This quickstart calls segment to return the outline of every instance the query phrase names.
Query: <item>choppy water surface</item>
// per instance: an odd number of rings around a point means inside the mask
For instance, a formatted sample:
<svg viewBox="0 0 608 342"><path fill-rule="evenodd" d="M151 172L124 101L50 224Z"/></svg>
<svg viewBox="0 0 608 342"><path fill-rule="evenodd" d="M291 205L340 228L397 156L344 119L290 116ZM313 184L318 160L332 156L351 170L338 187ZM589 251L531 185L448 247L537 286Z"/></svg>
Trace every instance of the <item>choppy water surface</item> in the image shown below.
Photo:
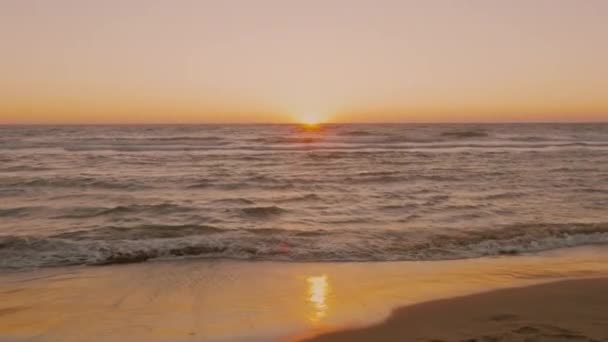
<svg viewBox="0 0 608 342"><path fill-rule="evenodd" d="M315 128L287 125L92 126L0 126L0 267L12 268L77 264L102 264L185 257L307 261L435 260L530 252L565 247L608 242L608 124L426 125L386 125L328 125Z"/></svg>

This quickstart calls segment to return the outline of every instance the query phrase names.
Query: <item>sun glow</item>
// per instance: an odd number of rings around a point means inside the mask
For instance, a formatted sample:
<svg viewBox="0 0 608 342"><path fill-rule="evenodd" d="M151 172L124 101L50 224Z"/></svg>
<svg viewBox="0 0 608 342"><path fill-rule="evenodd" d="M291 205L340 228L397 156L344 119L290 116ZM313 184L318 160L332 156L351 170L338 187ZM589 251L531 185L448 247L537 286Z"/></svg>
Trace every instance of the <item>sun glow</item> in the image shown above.
<svg viewBox="0 0 608 342"><path fill-rule="evenodd" d="M296 117L297 122L302 123L300 124L312 126L321 124L324 120L323 116L319 113L315 112L307 112L309 113L304 113L296 116L298 117Z"/></svg>

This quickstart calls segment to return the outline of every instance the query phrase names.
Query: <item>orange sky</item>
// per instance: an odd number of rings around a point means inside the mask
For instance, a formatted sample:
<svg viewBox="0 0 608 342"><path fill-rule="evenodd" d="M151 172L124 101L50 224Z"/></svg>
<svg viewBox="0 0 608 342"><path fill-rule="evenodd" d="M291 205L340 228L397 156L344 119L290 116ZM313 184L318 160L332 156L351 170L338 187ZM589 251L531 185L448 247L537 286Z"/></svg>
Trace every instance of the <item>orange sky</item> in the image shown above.
<svg viewBox="0 0 608 342"><path fill-rule="evenodd" d="M608 0L419 0L172 0L5 0L0 3L0 123L282 122L312 119L339 122L578 121L608 121Z"/></svg>

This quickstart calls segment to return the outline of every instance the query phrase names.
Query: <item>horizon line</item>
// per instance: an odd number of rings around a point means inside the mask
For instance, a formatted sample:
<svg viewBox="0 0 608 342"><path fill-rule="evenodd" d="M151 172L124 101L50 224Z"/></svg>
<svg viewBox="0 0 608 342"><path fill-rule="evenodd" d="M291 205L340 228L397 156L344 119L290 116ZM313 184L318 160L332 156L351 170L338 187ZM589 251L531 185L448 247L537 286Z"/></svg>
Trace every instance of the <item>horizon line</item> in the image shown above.
<svg viewBox="0 0 608 342"><path fill-rule="evenodd" d="M24 123L0 123L0 126L125 126L148 125L152 126L157 125L172 125L176 126L181 125L310 125L310 124L298 122L153 122L149 123L141 122L95 122L91 123L79 122L62 122L54 123L50 122L46 123L42 122ZM425 125L442 124L446 125L467 124L487 125L514 124L608 124L608 119L604 120L592 120L570 121L565 120L559 121L469 121L447 121L443 122L439 121L388 121L366 122L323 122L312 124L315 125L376 125L387 125L391 124L398 125Z"/></svg>

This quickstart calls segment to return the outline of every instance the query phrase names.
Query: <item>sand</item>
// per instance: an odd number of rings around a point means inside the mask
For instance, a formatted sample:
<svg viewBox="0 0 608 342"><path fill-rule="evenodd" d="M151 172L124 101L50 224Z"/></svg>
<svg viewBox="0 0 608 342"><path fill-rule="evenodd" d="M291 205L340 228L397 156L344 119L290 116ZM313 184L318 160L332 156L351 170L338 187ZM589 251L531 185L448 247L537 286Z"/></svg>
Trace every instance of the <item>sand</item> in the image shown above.
<svg viewBox="0 0 608 342"><path fill-rule="evenodd" d="M111 341L151 342L200 341L222 342L233 341L290 341L348 327L365 327L385 321L396 307L403 307L384 325L360 330L356 333L338 333L330 338L359 341L407 341L416 333L426 341L433 338L449 341L490 336L524 341L533 336L553 335L588 336L600 341L608 336L602 332L606 312L607 282L601 280L576 282L504 292L433 302L439 300L508 288L530 286L562 279L600 278L608 275L608 248L600 247L571 249L534 255L428 262L309 263L202 260L152 261L138 264L103 266L80 266L0 272L0 341L80 342Z"/></svg>
<svg viewBox="0 0 608 342"><path fill-rule="evenodd" d="M570 280L519 288L506 289L449 299L433 301L396 309L386 321L370 327L333 332L306 340L310 342L367 341L540 341L608 341L608 278L598 279Z"/></svg>

